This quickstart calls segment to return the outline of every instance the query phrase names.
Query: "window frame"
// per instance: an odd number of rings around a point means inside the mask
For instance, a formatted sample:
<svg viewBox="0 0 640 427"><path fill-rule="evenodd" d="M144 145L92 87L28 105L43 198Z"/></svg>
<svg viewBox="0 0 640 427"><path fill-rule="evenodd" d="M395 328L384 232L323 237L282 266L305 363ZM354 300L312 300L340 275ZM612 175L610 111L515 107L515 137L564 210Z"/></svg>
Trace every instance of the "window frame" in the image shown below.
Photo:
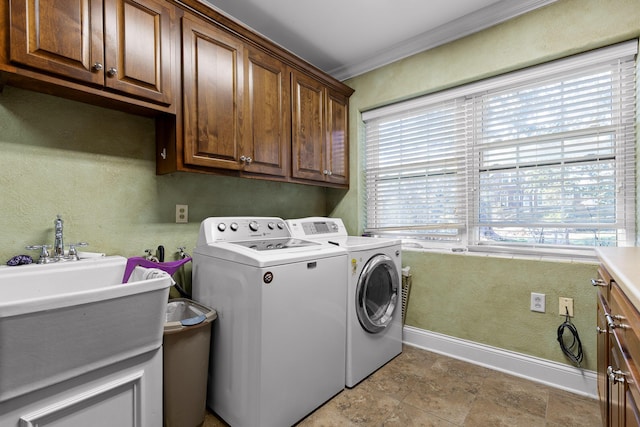
<svg viewBox="0 0 640 427"><path fill-rule="evenodd" d="M364 210L366 217L365 233L371 235L401 237L407 247L438 248L459 251L509 253L514 254L549 254L553 256L593 257L593 246L506 243L486 242L479 238L480 223L479 218L479 191L481 171L479 156L481 145L478 141L478 126L473 117L476 106L474 99L502 90L528 83L548 80L549 76L562 76L573 70L579 70L592 65L614 60L627 60L632 56L636 70L635 57L638 50L638 40L633 40L586 53L521 70L478 82L363 112L362 117L365 133L365 159L364 163L365 191ZM465 177L467 196L465 202L463 223L459 237L450 241L439 241L420 237L417 230L434 228L434 223L422 226L396 226L381 228L370 221L370 205L372 198L377 201L370 167L371 160L367 158L369 124L392 116L401 117L410 111L424 111L432 106L457 100L461 108L465 109L466 142ZM634 186L626 186L626 194L616 197L616 203L623 203L625 241L617 246L631 246L635 244L635 196L636 192L635 177L635 112L636 96L634 88L632 141L615 141L616 147L620 144L625 144L622 160L619 153L615 153L616 179L628 179L628 167L633 167ZM616 206L616 216L618 211L621 206Z"/></svg>

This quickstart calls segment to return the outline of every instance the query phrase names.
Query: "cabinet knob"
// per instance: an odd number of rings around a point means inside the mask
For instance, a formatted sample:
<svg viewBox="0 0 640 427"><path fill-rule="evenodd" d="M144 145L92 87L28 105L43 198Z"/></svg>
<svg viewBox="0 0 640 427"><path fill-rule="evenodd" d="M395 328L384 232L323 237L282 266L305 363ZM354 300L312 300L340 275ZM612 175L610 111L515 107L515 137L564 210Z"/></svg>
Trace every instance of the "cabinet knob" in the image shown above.
<svg viewBox="0 0 640 427"><path fill-rule="evenodd" d="M245 162L243 163L249 164L253 161L251 157L248 157L243 155L243 156L240 157L240 161Z"/></svg>
<svg viewBox="0 0 640 427"><path fill-rule="evenodd" d="M597 286L606 287L609 285L602 279L591 279L591 282L592 286Z"/></svg>
<svg viewBox="0 0 640 427"><path fill-rule="evenodd" d="M92 71L96 72L101 70L103 69L103 65L101 63L97 62L92 66Z"/></svg>
<svg viewBox="0 0 640 427"><path fill-rule="evenodd" d="M597 325L596 330L598 334L606 333L608 332L607 329L603 329L598 326Z"/></svg>
<svg viewBox="0 0 640 427"><path fill-rule="evenodd" d="M107 71L107 75L110 77L114 77L117 73L117 68L113 67L112 67Z"/></svg>

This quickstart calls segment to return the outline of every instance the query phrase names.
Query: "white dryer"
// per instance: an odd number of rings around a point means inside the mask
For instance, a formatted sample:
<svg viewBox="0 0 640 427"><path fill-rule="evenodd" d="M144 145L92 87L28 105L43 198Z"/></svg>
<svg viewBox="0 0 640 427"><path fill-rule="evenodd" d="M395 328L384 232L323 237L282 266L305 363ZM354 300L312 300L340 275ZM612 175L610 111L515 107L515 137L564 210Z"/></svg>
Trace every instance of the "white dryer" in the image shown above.
<svg viewBox="0 0 640 427"><path fill-rule="evenodd" d="M212 326L213 330L209 371L207 405L231 425L247 427L292 425L344 389L346 317L346 296L343 285L348 264L347 252L341 248L291 237L284 221L280 218L250 217L206 218L201 225L197 246L193 252L193 298L216 310L218 317Z"/></svg>
<svg viewBox="0 0 640 427"><path fill-rule="evenodd" d="M365 378L402 352L402 325L401 240L369 237L349 236L341 219L314 217L286 221L293 236L310 240L320 241L329 245L346 249L349 255L347 290L347 330L345 383L347 387L353 387Z"/></svg>

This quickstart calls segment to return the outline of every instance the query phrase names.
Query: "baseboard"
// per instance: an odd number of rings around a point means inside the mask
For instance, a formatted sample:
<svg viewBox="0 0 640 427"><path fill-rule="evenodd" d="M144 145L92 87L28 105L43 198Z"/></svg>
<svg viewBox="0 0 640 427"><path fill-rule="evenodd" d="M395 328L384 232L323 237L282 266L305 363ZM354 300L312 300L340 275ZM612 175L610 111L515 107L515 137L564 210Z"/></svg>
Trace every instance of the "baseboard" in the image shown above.
<svg viewBox="0 0 640 427"><path fill-rule="evenodd" d="M403 326L403 340L405 344L448 356L516 376L581 395L590 397L597 398L597 372L582 369L559 363L457 338L409 326Z"/></svg>

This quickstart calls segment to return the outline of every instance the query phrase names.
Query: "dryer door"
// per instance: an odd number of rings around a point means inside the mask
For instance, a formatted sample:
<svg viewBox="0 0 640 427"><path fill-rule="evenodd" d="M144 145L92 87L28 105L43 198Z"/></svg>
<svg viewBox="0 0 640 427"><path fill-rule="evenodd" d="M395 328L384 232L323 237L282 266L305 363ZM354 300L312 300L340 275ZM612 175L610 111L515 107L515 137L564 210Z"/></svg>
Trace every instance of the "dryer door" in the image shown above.
<svg viewBox="0 0 640 427"><path fill-rule="evenodd" d="M356 287L356 312L360 323L365 330L371 333L377 333L383 330L391 323L395 309L399 301L399 275L393 260L388 256L381 253L371 258L364 267Z"/></svg>

